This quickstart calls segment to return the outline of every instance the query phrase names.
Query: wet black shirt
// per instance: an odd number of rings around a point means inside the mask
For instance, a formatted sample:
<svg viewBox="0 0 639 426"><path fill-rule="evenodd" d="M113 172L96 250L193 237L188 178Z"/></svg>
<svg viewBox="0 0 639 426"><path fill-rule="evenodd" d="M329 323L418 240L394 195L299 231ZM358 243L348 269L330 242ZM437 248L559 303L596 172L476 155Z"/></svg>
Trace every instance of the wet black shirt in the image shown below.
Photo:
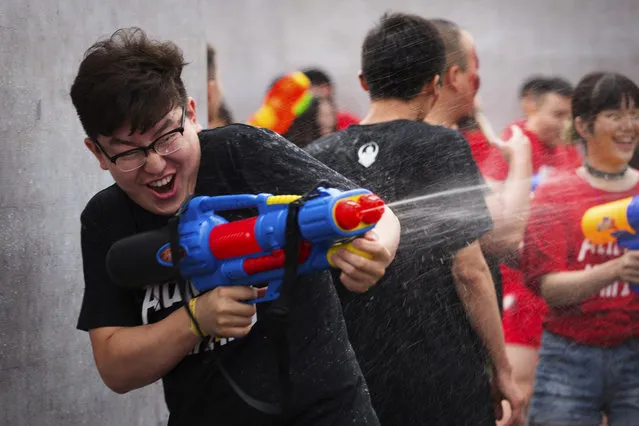
<svg viewBox="0 0 639 426"><path fill-rule="evenodd" d="M294 291L288 338L290 349L294 420L286 424L307 425L378 425L354 352L349 344L338 298L329 271L298 278ZM273 345L260 318L269 304L261 304L258 308L258 320L247 337L240 339L213 339L199 345L163 378L165 397L171 415L169 424L200 425L260 425L281 424L277 419L261 414L244 403L229 386L211 360L211 351L215 351L238 384L253 397L276 403L280 391ZM164 282L138 291L118 287L107 276L104 257L112 244L123 237L165 226L168 218L149 213L130 200L118 186L113 185L94 196L81 215L85 290L78 328L84 330L112 326L131 327L158 322L183 305L176 283ZM303 194L323 178L339 189L352 189L354 184L318 162L303 151L271 132L239 124L200 132L202 155L195 195L220 195L244 193ZM229 221L246 217L246 211L224 215Z"/></svg>
<svg viewBox="0 0 639 426"><path fill-rule="evenodd" d="M453 254L492 229L492 221L484 199L486 188L473 159L468 145L459 132L406 119L372 125L357 125L314 142L306 150L318 159L356 183L377 193L388 203L399 218L402 226L401 242L396 258L379 284L364 295L341 294L349 335L370 389L374 406L383 425L474 425L493 424L485 369L486 355L478 335L474 332L457 295L451 269Z"/></svg>

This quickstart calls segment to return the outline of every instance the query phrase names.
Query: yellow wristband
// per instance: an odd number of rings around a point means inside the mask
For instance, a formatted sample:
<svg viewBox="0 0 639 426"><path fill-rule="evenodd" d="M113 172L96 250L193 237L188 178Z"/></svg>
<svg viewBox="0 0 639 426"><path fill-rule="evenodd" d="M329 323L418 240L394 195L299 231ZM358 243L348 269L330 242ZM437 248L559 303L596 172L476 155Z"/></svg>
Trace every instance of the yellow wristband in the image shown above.
<svg viewBox="0 0 639 426"><path fill-rule="evenodd" d="M189 327L192 333L196 336L200 338L204 337L208 337L208 334L206 334L203 329L201 335L197 327L194 322L190 317L190 322ZM195 317L197 298L193 298L189 301L188 308L194 317Z"/></svg>

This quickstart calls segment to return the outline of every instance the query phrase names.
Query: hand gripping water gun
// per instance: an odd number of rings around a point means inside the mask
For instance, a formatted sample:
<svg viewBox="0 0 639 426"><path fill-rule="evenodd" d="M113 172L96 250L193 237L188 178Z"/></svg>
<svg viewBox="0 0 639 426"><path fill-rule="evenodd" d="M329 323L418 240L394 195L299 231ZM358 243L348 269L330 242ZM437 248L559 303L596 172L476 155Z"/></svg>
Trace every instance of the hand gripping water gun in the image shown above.
<svg viewBox="0 0 639 426"><path fill-rule="evenodd" d="M247 124L272 130L279 134L285 134L293 123L294 119L304 112L312 102L312 96L309 90L311 85L310 81L306 75L301 72L294 72L284 76L275 82L266 95L261 106L258 110L249 120Z"/></svg>
<svg viewBox="0 0 639 426"><path fill-rule="evenodd" d="M219 286L252 285L268 282L267 294L248 303L257 303L277 299L284 276L285 258L284 251L289 231L287 221L290 204L300 202L301 197L293 195L241 194L209 197L205 196L195 197L186 203L179 215L178 229L179 243L179 274L173 266L169 227L132 236L116 242L107 253L107 270L115 283L132 289L168 281L180 277L190 281L200 293ZM341 247L358 252L349 242L373 228L383 215L385 204L379 197L364 189L356 189L343 192L333 188L319 187L307 195L297 212L297 222L301 239L298 254L297 274L307 274L330 268L332 254ZM247 219L229 222L215 213L256 207L258 215Z"/></svg>
<svg viewBox="0 0 639 426"><path fill-rule="evenodd" d="M586 211L582 219L581 226L583 234L592 244L606 244L616 241L619 247L631 250L639 250L639 237L636 232L639 227L639 196L634 196L593 207ZM632 290L639 293L639 284L630 284Z"/></svg>

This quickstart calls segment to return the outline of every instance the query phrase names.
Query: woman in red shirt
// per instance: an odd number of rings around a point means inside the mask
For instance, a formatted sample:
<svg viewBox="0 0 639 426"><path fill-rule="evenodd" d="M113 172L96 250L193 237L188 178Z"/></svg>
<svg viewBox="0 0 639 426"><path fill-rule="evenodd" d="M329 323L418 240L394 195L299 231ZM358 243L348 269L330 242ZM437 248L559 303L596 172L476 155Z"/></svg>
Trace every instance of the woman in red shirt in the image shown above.
<svg viewBox="0 0 639 426"><path fill-rule="evenodd" d="M585 166L559 173L538 187L533 200L526 234L521 266L528 286L547 301L549 308L544 320L544 328L530 416L531 425L598 425L604 412L612 426L639 424L639 294L630 289L628 282L639 282L639 251L624 251L615 244L598 245L586 240L581 230L581 219L586 211L594 206L639 194L639 171L627 167L639 140L639 87L625 76L612 73L594 73L586 76L580 81L572 97L572 111L575 135L586 144Z"/></svg>

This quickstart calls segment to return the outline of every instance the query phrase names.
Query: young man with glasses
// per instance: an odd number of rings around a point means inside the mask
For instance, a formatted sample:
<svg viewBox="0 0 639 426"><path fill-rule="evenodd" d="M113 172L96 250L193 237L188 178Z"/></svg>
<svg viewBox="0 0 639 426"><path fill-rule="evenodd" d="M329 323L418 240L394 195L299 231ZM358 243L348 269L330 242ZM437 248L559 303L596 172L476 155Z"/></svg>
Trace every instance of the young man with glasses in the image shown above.
<svg viewBox="0 0 639 426"><path fill-rule="evenodd" d="M244 303L258 294L253 287L223 287L201 294L190 288L194 301L191 307L200 329L193 327L176 282L163 282L137 291L118 287L109 277L105 264L107 250L118 240L145 231L162 228L189 195L225 195L243 193L303 194L321 180L343 190L356 186L272 132L240 124L202 132L196 118L195 102L187 95L180 77L185 60L175 44L150 40L141 29L118 30L112 37L93 45L87 52L71 89L71 97L87 136L85 143L103 169L110 172L116 183L93 196L81 215L85 292L77 328L89 332L96 364L104 383L117 393L125 393L162 379L170 417L169 424L263 425L274 424L378 425L360 369L348 340L336 292L327 272L297 278L292 297L287 332L291 387L285 418L267 415L245 404L222 374L228 374L249 396L269 403L278 402L281 389L274 344L261 318L265 308ZM374 231L355 242L371 259L340 251L332 260L342 271L342 284L352 291L365 292L381 277L394 256L399 236L399 223L388 209ZM234 212L224 216L230 220L246 218L251 212Z"/></svg>

